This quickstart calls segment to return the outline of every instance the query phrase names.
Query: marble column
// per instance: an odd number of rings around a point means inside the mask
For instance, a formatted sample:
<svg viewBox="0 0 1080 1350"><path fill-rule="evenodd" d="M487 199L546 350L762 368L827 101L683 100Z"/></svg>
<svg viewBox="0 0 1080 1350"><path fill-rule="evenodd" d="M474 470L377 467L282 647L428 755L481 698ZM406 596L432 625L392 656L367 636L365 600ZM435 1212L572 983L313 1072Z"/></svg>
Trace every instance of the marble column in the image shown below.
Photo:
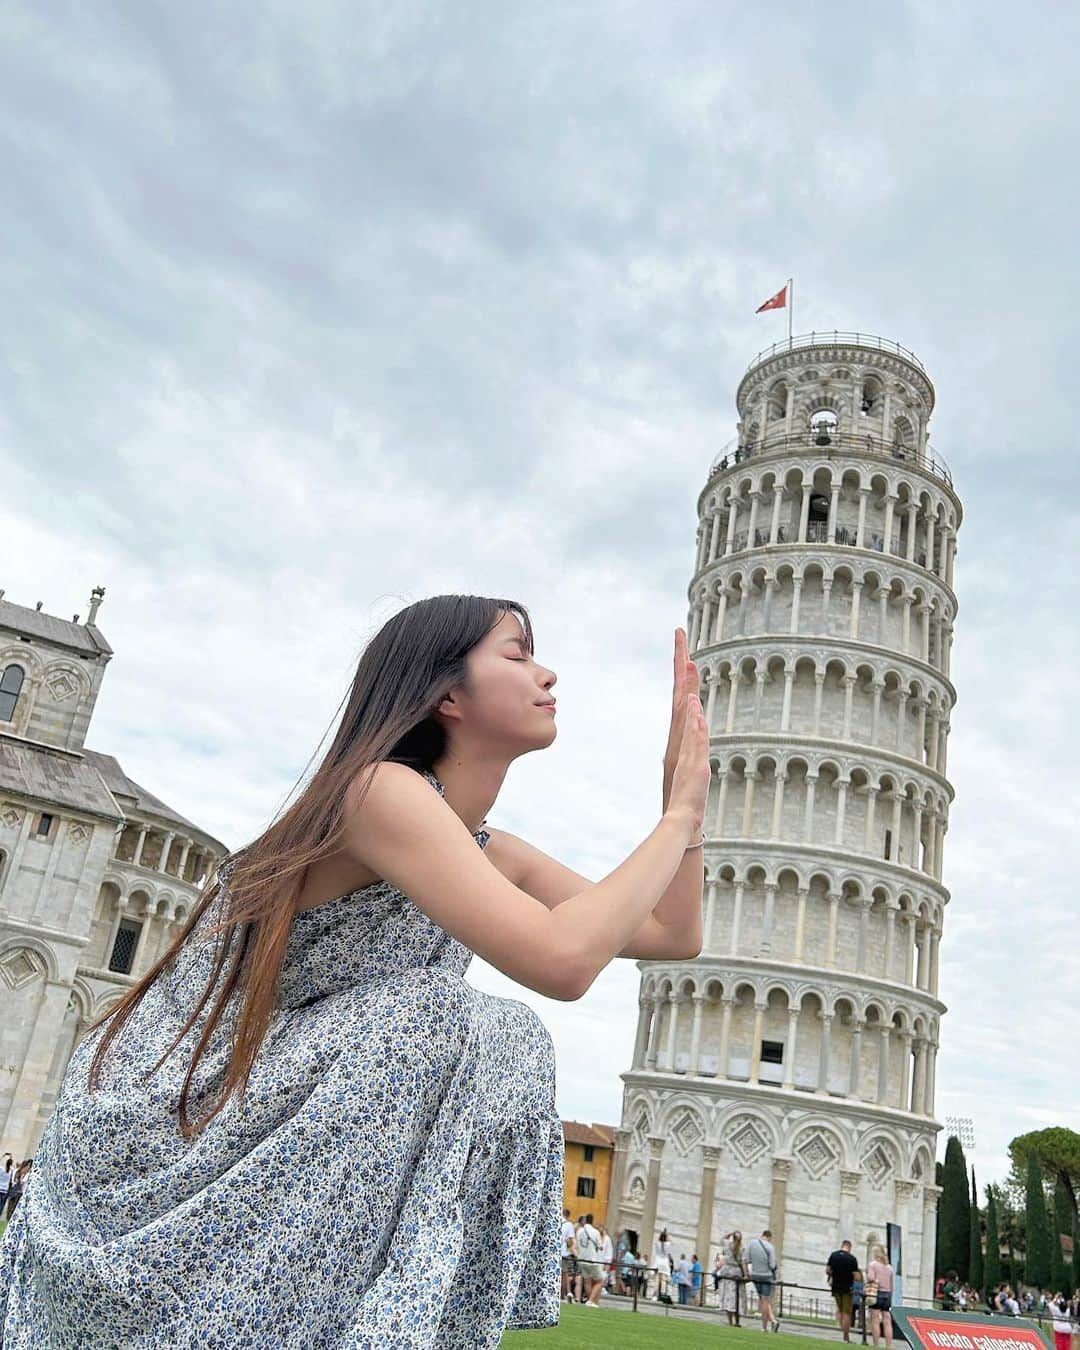
<svg viewBox="0 0 1080 1350"><path fill-rule="evenodd" d="M706 1267L708 1252L712 1245L711 1237L716 1185L716 1174L720 1156L720 1148L716 1146L702 1145L702 1166L696 1238L696 1249L700 1255L702 1266Z"/></svg>

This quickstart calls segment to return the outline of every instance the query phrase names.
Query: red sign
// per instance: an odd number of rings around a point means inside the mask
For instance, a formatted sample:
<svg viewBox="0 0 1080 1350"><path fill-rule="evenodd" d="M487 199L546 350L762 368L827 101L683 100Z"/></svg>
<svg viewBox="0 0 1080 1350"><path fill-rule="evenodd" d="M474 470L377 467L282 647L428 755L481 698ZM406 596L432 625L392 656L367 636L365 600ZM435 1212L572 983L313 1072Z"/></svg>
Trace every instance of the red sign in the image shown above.
<svg viewBox="0 0 1080 1350"><path fill-rule="evenodd" d="M966 1315L961 1318L944 1318L907 1311L908 1324L926 1350L1046 1350L1046 1341L1035 1326L1027 1322L1005 1317L984 1318L974 1315Z"/></svg>

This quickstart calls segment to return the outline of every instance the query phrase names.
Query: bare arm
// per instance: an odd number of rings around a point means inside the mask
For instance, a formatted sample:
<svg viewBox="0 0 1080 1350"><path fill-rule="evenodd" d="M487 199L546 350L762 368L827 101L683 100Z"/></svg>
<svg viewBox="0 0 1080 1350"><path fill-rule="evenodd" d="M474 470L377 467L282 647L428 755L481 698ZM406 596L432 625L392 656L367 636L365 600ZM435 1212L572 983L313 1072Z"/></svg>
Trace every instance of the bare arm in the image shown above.
<svg viewBox="0 0 1080 1350"><path fill-rule="evenodd" d="M381 763L359 775L347 794L342 851L395 886L445 931L514 980L549 997L570 1001L581 997L599 973L641 928L679 867L694 827L683 810L669 810L637 848L603 880L566 899L553 910L506 878L482 853L458 816L421 776L403 764Z"/></svg>
<svg viewBox="0 0 1080 1350"><path fill-rule="evenodd" d="M511 881L550 909L554 909L572 897L591 889L596 884L515 834L499 830L489 830L488 855ZM701 949L700 885L696 924L666 924L657 916L666 899L687 869L685 860L678 865L674 878L659 901L655 912L646 916L637 930L615 955L622 958L641 959L687 959L697 956ZM701 850L696 850L683 858L697 859ZM702 863L690 861L700 875Z"/></svg>

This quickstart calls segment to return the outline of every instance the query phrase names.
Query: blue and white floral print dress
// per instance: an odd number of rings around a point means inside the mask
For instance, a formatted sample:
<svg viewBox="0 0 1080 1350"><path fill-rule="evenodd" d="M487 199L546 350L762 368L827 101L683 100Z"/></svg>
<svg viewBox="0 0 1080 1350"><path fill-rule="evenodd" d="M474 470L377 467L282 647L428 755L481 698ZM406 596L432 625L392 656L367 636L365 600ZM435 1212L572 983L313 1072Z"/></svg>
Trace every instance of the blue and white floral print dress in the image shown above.
<svg viewBox="0 0 1080 1350"><path fill-rule="evenodd" d="M296 915L284 966L279 1004L242 1102L233 1099L190 1143L180 1136L175 1113L179 1090L200 1023L155 1074L145 1075L182 1025L206 979L210 951L195 930L173 967L156 981L109 1052L98 1091L86 1091L88 1063L100 1032L91 1032L75 1051L36 1156L30 1182L0 1247L0 1342L4 1350L127 1347L352 1347L469 1350L498 1346L504 1328L545 1327L558 1323L564 1135L555 1107L553 1044L542 1022L524 1003L478 992L462 979L473 955L385 881ZM229 1052L227 1028L219 1028L196 1072L191 1114L223 1075Z"/></svg>

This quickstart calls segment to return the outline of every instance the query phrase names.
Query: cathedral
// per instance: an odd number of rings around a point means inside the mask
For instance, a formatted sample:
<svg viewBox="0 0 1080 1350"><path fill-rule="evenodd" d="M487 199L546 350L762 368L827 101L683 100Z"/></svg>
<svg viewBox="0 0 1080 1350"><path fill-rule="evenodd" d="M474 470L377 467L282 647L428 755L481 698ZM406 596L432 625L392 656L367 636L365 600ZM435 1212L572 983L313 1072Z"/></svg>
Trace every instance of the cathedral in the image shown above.
<svg viewBox="0 0 1080 1350"><path fill-rule="evenodd" d="M738 437L713 465L698 502L698 545L689 592L688 643L701 673L713 775L707 810L703 949L692 962L640 961L639 1024L614 1144L610 1223L652 1257L660 1230L708 1266L726 1231L773 1232L782 1280L820 1287L825 1257L846 1237L860 1260L899 1230L905 1287L916 1298L932 1294L936 1201L935 1066L944 1005L939 998L939 948L949 893L943 882L943 850L953 792L947 776L947 746L956 692L950 678L956 539L962 512L948 469L927 440L936 392L919 358L892 340L835 332L790 339L756 356L737 387Z"/></svg>
<svg viewBox="0 0 1080 1350"><path fill-rule="evenodd" d="M32 1156L54 1103L70 1055L89 1022L113 1004L169 944L192 909L202 883L228 851L225 845L127 776L114 755L85 748L85 740L112 649L96 624L105 589L93 590L85 624L78 614L67 620L7 601L0 589L0 1146L19 1158Z"/></svg>

